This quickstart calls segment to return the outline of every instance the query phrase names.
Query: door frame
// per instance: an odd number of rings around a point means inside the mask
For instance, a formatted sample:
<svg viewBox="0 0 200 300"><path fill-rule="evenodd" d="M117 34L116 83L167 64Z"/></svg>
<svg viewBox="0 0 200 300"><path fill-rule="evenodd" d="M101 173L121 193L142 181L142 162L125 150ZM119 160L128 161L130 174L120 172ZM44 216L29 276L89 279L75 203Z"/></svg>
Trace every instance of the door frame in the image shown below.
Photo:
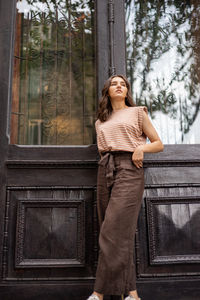
<svg viewBox="0 0 200 300"><path fill-rule="evenodd" d="M35 168L64 168L68 169L72 166L78 168L97 168L98 154L96 145L80 146L76 147L66 146L22 146L9 144L10 119L12 90L12 65L14 49L16 0L0 0L0 81L1 99L0 122L0 182L1 186L0 195L1 202L0 219L0 232L4 232L0 239L0 266L6 265L6 257L3 261L3 252L5 253L9 250L2 247L7 237L8 220L5 220L6 204L6 199L7 175L9 170L24 168L29 171ZM97 54L96 58L97 68L97 94L100 98L103 83L111 74L126 74L125 20L124 19L124 1L118 0L96 0L96 50ZM151 154L145 154L144 166L146 174L150 177L151 173L158 169L171 168L193 168L194 173L192 181L182 183L185 187L200 186L200 181L197 176L196 168L200 167L200 145L166 145L163 153ZM143 290L144 294L153 293L154 288L157 289L159 284L163 289L162 296L170 287L172 291L175 286L173 277L164 279L153 277L139 278L138 283L139 289ZM178 288L177 293L181 291L186 284L189 290L189 285L196 289L199 284L199 276L193 276L188 276L186 280L179 278L176 284ZM146 184L146 188L156 188L156 182ZM191 299L197 300L198 296L194 291ZM93 277L88 284L90 288L94 280ZM15 292L15 288L13 284L13 295ZM0 285L8 286L5 282Z"/></svg>

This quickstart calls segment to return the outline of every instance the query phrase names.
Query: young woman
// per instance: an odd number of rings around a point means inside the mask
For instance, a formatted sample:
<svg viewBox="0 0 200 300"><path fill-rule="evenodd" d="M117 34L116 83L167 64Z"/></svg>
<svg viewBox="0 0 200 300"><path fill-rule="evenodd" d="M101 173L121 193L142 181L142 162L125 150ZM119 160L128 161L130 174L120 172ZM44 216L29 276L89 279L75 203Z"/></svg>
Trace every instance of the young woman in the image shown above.
<svg viewBox="0 0 200 300"><path fill-rule="evenodd" d="M101 157L98 163L97 196L97 203L98 217L100 226L99 243L99 255L94 290L88 300L102 300L104 295L120 295L124 294L128 295L124 300L139 300L136 288L136 275L134 261L134 240L137 223L144 187L143 157L145 152L158 152L163 150L163 145L147 114L147 108L143 106L136 106L133 102L130 90L130 84L124 76L120 75L116 75L109 78L106 82L102 91L102 97L99 105L98 118L95 124L97 136L97 145ZM146 144L146 137L148 137L151 143Z"/></svg>

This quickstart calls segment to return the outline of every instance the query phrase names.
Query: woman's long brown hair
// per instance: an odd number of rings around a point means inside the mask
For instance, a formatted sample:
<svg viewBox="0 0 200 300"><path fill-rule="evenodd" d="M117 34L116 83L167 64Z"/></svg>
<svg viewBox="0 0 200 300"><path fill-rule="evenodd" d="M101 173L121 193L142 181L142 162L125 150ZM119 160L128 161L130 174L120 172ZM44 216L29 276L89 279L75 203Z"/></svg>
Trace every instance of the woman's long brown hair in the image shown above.
<svg viewBox="0 0 200 300"><path fill-rule="evenodd" d="M127 89L127 95L125 99L125 103L126 105L131 107L136 106L133 100L131 93L130 84L125 76L118 74L117 75L113 75L107 79L102 90L102 96L99 102L99 107L97 113L97 119L98 119L102 122L103 122L107 121L112 112L112 107L108 91L111 84L112 79L116 77L121 77L124 81L126 85Z"/></svg>

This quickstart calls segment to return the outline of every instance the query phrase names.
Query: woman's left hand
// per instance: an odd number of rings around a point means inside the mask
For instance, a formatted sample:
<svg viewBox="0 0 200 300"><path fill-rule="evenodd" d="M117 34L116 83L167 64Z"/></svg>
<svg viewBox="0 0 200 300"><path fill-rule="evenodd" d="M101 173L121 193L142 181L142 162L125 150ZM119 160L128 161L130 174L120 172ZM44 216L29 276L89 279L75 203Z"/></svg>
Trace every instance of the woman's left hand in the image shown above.
<svg viewBox="0 0 200 300"><path fill-rule="evenodd" d="M135 165L138 169L142 167L143 167L144 152L143 151L141 146L138 146L134 151L134 152L132 156L132 160Z"/></svg>

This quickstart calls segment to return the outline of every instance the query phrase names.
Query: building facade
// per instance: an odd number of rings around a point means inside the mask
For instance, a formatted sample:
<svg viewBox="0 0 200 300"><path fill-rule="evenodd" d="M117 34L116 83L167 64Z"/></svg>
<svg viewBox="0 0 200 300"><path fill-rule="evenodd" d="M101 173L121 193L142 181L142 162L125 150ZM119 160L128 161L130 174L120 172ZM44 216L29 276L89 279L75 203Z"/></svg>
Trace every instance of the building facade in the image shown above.
<svg viewBox="0 0 200 300"><path fill-rule="evenodd" d="M137 105L146 105L151 119L165 145L164 153L146 154L144 163L146 184L136 235L135 258L137 269L137 285L142 299L182 299L200 299L200 149L199 143L200 105L199 91L200 87L199 47L200 35L200 5L198 0L171 1L111 0L20 0L0 0L0 81L1 93L0 128L1 162L0 243L0 298L5 300L16 299L85 299L92 292L98 256L98 235L99 231L96 207L96 182L98 155L94 125L99 98L105 80L112 74L125 74L130 81L134 99Z"/></svg>

